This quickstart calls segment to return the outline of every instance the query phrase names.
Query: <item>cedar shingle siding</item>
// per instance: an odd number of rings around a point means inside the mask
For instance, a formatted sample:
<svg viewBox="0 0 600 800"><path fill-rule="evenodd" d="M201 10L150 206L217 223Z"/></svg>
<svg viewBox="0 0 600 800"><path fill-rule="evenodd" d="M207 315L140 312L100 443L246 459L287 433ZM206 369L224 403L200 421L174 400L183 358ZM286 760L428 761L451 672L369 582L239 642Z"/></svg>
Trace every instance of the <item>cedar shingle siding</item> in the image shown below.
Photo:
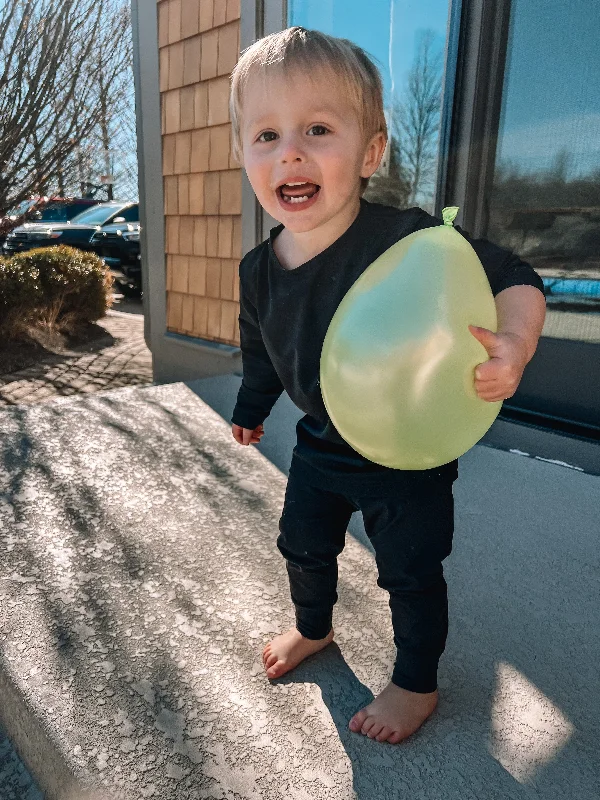
<svg viewBox="0 0 600 800"><path fill-rule="evenodd" d="M239 345L237 268L241 253L241 169L231 156L231 128L228 111L229 75L239 55L240 0L158 0L158 14L167 272L167 327L170 331L234 345Z"/></svg>

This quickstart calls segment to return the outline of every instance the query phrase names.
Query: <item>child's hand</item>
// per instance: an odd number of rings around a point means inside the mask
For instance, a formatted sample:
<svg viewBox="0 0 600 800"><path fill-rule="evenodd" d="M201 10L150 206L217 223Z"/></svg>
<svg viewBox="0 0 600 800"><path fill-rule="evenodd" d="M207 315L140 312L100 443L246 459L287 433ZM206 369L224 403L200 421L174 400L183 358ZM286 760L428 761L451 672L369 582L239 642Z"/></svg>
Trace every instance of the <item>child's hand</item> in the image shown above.
<svg viewBox="0 0 600 800"><path fill-rule="evenodd" d="M487 329L475 326L468 326L471 333L485 348L489 356L490 360L479 365L475 370L475 388L478 396L484 400L490 402L503 400L512 396L517 388L528 360L526 344L521 337L513 333L494 333Z"/></svg>
<svg viewBox="0 0 600 800"><path fill-rule="evenodd" d="M232 433L234 438L239 444L246 445L259 443L260 439L264 434L264 429L262 424L257 427L253 430L249 429L233 424L232 427Z"/></svg>

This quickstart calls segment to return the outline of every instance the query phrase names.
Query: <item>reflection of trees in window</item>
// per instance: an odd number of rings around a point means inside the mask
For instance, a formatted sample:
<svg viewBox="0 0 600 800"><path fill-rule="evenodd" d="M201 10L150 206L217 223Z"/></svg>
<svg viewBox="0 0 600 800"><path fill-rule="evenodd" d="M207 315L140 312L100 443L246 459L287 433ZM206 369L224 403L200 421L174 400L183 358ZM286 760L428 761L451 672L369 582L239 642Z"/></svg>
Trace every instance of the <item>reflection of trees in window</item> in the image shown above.
<svg viewBox="0 0 600 800"><path fill-rule="evenodd" d="M437 148L439 131L443 64L441 52L434 52L435 31L426 29L420 34L416 55L408 75L408 79L403 98L393 97L389 118L390 137L388 153L384 169L379 170L373 177L365 194L367 199L400 207L407 207L418 204L431 211L433 199L437 166Z"/></svg>
<svg viewBox="0 0 600 800"><path fill-rule="evenodd" d="M564 148L557 152L547 169L528 173L509 161L502 161L497 165L490 197L490 215L489 228L485 235L493 241L517 251L545 275L569 275L587 278L600 278L600 167L587 174L568 178L573 156Z"/></svg>

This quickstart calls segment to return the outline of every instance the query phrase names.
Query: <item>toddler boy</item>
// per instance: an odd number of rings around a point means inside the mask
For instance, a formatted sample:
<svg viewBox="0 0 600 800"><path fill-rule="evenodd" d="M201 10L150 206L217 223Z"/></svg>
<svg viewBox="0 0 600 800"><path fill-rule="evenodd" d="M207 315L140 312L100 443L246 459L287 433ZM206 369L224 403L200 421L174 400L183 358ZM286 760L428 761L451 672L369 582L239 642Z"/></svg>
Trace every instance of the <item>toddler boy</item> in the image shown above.
<svg viewBox="0 0 600 800"><path fill-rule="evenodd" d="M263 208L282 224L272 229L269 239L248 253L240 263L240 327L243 380L232 417L234 438L243 446L259 442L264 432L263 423L283 389L306 415L299 421L277 544L286 561L297 626L273 639L262 652L267 677L278 678L333 641L332 612L336 599L337 563L351 514L359 509L376 554L379 586L388 591L397 656L390 684L350 720L350 729L381 741L398 742L413 733L433 711L437 702L437 666L447 635L447 592L441 563L451 552L453 529L453 482L457 476L457 461L426 471L397 471L372 463L353 450L339 435L325 411L319 384L319 362L325 333L341 300L368 265L406 234L442 223L418 207L402 210L365 201L362 195L383 154L387 137L379 72L365 53L350 42L296 26L259 40L244 52L232 74L231 112L234 149ZM471 327L491 358L476 369L475 386L480 397L490 402L512 396L535 349L544 322L543 284L532 268L512 253L485 240L473 240L457 226L477 252L488 277L498 309L498 333Z"/></svg>

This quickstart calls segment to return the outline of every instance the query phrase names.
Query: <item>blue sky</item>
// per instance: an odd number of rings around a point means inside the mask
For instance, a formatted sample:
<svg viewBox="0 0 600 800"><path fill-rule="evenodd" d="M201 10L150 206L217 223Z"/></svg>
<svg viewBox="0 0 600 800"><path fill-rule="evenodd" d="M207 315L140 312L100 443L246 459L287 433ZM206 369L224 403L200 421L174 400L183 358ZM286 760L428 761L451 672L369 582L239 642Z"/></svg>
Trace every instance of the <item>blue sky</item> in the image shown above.
<svg viewBox="0 0 600 800"><path fill-rule="evenodd" d="M598 32L600 28L600 2L596 0L513 0L512 30L506 80L505 105L501 126L499 157L510 160L526 169L546 168L562 146L572 153L572 175L600 166L600 59L598 55ZM420 31L428 28L436 31L435 45L442 51L445 47L449 0L289 0L290 23L318 29L354 40L380 61L387 95L392 85L389 64L390 34L392 30L391 66L396 92L400 94L415 54L416 41Z"/></svg>

